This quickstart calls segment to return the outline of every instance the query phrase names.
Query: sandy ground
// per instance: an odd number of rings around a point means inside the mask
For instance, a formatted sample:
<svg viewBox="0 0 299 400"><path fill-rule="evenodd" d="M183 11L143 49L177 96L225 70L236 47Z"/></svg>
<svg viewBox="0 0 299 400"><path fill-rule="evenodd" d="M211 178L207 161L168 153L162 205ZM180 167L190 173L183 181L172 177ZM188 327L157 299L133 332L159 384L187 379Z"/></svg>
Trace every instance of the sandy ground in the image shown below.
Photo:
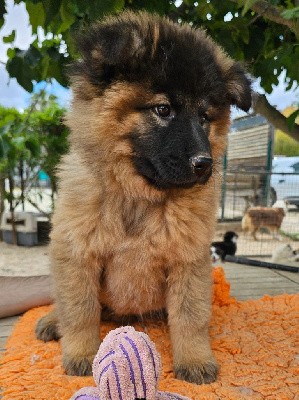
<svg viewBox="0 0 299 400"><path fill-rule="evenodd" d="M49 267L48 246L35 246L31 247L15 246L0 242L0 276L24 276L45 275L49 274ZM249 255L264 261L270 261L270 256L278 245L279 246L285 243L290 243L294 250L299 248L299 242L293 242L287 238L283 238L279 241L274 239L268 234L259 235L259 240L255 241L251 238L239 232L237 233L239 234L237 255ZM223 233L228 229L221 229L217 231L215 238L217 240L222 240ZM269 257L262 257L261 254L267 254Z"/></svg>
<svg viewBox="0 0 299 400"><path fill-rule="evenodd" d="M0 275L9 276L28 276L49 274L48 246L36 246L28 248L20 246L15 246L0 242ZM281 245L287 243L291 245L294 250L299 250L299 241L293 241L291 236L281 236L280 240L276 240L266 232L262 232L258 233L258 240L256 241L249 235L245 236L241 230L241 222L236 222L219 223L214 240L222 240L224 233L229 230L235 231L239 234L237 255L240 255L257 258L266 261L270 260L271 256L276 248ZM290 207L283 221L281 229L288 234L299 234L299 211L294 207ZM43 196L42 201L38 195L39 191L36 192L36 201L42 209L49 209L50 205L49 189L42 189ZM242 217L244 210L244 204L237 204L230 217L236 217L235 212L239 212ZM230 213L230 208L233 203L231 200L226 207L226 211ZM26 205L26 211L35 211L30 209L30 205Z"/></svg>
<svg viewBox="0 0 299 400"><path fill-rule="evenodd" d="M10 245L0 241L0 276L25 276L42 275L49 274L49 269L48 246L41 246L27 247Z"/></svg>
<svg viewBox="0 0 299 400"><path fill-rule="evenodd" d="M25 276L44 275L49 274L49 269L48 246L41 246L27 247L10 245L0 241L0 276ZM249 235L242 233L240 220L239 222L223 223L218 224L214 240L222 240L224 232L231 230L236 231L239 235L237 246L237 255L252 257L261 259L265 261L270 261L271 256L277 247L287 243L291 245L294 250L299 250L299 241L293 241L290 237L280 236L280 240L274 240L271 234L259 232L257 242ZM284 219L282 227L283 231L290 233L299 233L299 212L289 211Z"/></svg>

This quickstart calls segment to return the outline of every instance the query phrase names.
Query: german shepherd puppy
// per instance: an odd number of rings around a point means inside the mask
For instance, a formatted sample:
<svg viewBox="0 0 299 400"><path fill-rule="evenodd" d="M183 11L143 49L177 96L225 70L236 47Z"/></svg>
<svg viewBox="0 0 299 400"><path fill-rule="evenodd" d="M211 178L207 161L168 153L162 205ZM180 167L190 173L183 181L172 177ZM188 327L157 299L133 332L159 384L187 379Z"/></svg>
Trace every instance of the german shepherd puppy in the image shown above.
<svg viewBox="0 0 299 400"><path fill-rule="evenodd" d="M72 133L70 151L61 164L59 197L53 220L51 251L52 272L55 289L55 310L38 322L37 337L45 341L61 338L65 371L71 375L86 375L91 373L91 364L100 344L99 331L102 307L108 307L117 315L138 315L166 308L173 348L174 372L177 378L200 384L215 381L218 368L210 347L208 332L211 300L211 275L210 246L214 234L215 216L218 204L219 180L216 169L226 146L226 137L230 120L230 106L234 104L247 111L251 104L250 83L241 67L233 61L200 29L193 29L188 25L181 26L166 19L145 13L125 12L118 16L109 18L91 27L79 38L78 45L82 58L73 69L73 103L67 121Z"/></svg>

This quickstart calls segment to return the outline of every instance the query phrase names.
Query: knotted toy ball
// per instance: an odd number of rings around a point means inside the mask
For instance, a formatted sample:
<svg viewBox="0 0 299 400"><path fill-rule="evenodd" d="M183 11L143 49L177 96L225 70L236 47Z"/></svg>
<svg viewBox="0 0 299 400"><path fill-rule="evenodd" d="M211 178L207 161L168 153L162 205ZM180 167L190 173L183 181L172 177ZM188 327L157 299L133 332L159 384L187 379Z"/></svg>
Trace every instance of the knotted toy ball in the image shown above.
<svg viewBox="0 0 299 400"><path fill-rule="evenodd" d="M161 372L161 359L154 344L145 333L137 332L132 326L126 326L110 331L103 341L93 362L92 369L96 387L86 387L81 389L72 396L71 400L133 400L137 399L156 400L191 400L186 397L173 393L157 391L157 387Z"/></svg>

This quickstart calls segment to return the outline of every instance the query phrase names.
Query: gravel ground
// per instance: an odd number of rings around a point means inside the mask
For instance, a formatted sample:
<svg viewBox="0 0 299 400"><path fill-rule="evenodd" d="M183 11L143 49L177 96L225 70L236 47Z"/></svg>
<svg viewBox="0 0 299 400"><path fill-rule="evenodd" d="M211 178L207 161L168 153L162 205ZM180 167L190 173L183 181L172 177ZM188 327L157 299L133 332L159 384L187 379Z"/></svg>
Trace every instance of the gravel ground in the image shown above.
<svg viewBox="0 0 299 400"><path fill-rule="evenodd" d="M0 276L23 276L44 275L49 274L48 246L41 246L27 247L10 245L0 241Z"/></svg>
<svg viewBox="0 0 299 400"><path fill-rule="evenodd" d="M27 247L10 245L0 241L0 276L24 276L45 275L49 274L49 269L48 246L39 246ZM215 240L222 240L223 234L228 230L235 230L239 234L237 255L248 255L266 260L270 260L269 256L272 254L276 247L284 243L289 243L294 249L299 250L299 242L294 242L288 238L281 237L279 241L272 238L272 236L266 233L264 234L259 233L258 236L259 240L255 241L249 236L245 236L240 230L240 224L228 226L226 223L226 226L219 226L215 236ZM261 254L268 255L268 258L260 257Z"/></svg>

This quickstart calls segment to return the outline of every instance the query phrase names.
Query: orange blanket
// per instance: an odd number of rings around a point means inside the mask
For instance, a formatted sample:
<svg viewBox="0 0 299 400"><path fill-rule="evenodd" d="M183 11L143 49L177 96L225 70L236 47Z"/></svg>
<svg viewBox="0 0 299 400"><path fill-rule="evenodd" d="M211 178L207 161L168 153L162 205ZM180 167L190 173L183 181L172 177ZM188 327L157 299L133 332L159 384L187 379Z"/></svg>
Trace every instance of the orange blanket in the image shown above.
<svg viewBox="0 0 299 400"><path fill-rule="evenodd" d="M217 400L221 399L238 400L249 399L288 400L299 399L299 306L299 295L284 295L273 297L266 296L260 300L239 302L230 297L228 284L221 268L216 268L214 274L213 315L210 328L213 350L221 368L218 380L213 384L199 386L174 379L172 369L171 348L167 326L162 322L149 322L145 330L155 343L162 357L163 369L160 390L175 392L197 400ZM34 338L34 328L36 321L48 311L48 306L32 309L21 318L7 344L7 350L1 360L0 379L0 386L4 389L3 400L27 400L31 399L42 400L68 400L75 391L84 386L94 386L93 378L89 377L74 377L66 376L61 365L61 352L59 344L55 342L43 343ZM110 329L116 328L116 324L103 324L101 332L103 338ZM144 327L136 325L135 328L141 331Z"/></svg>

